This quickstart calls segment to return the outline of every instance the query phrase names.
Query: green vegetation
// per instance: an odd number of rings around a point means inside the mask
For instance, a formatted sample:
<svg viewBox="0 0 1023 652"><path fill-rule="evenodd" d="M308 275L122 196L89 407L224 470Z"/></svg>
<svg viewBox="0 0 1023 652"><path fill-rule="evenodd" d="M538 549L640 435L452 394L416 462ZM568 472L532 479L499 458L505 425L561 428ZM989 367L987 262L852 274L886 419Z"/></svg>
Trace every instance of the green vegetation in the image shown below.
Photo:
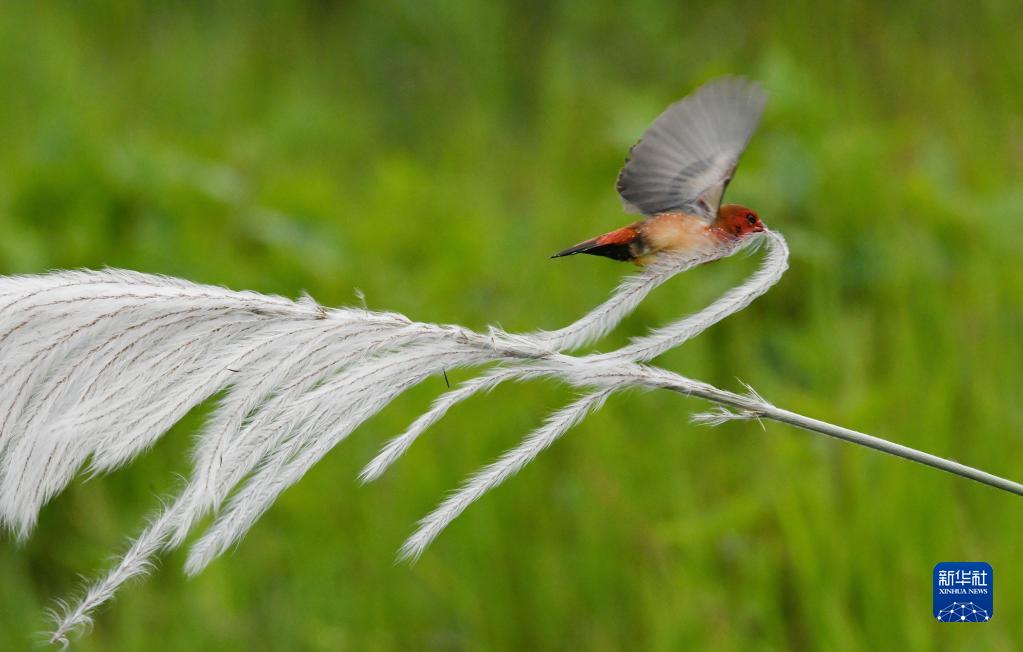
<svg viewBox="0 0 1023 652"><path fill-rule="evenodd" d="M627 148L664 106L716 75L735 72L763 80L773 99L728 197L754 207L791 241L792 269L778 286L753 306L658 362L734 390L740 377L780 406L893 439L1016 479L1023 478L1023 273L1023 65L1019 2L702 4L687 9L668 2L277 3L215 8L110 1L95 3L5 3L0 10L0 274L110 265L295 296L305 289L326 305L354 303L360 287L372 308L399 310L417 319L524 330L564 325L601 300L629 268L599 259L547 260L557 249L625 222L611 183ZM468 472L492 459L572 395L554 384L513 385L459 407L379 483L358 487L360 466L445 388L441 377L411 391L333 452L263 518L239 547L194 581L183 579L183 552L169 555L154 576L123 591L76 650L693 649L1017 649L1023 642L1023 499L912 464L773 424L689 425L688 415L706 404L666 394L619 395L520 475L458 519L416 566L392 565L394 552L419 518ZM0 649L24 649L52 600L76 587L76 573L95 574L187 469L190 438L203 415L193 414L136 463L109 476L78 482L47 507L28 545L0 544ZM995 617L987 625L947 626L931 620L930 569L943 560L988 560L996 572ZM702 304L752 270L754 260L736 258L689 273L654 294L602 349Z"/></svg>

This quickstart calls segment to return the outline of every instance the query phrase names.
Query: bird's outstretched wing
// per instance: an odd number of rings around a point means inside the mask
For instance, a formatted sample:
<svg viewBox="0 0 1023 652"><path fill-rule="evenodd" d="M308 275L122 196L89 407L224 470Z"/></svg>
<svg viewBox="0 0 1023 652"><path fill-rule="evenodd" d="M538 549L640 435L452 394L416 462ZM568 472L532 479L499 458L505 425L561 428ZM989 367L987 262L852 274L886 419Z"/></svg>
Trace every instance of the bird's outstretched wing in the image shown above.
<svg viewBox="0 0 1023 652"><path fill-rule="evenodd" d="M713 221L725 189L758 123L767 98L766 94L757 83L742 78L726 77L706 84L690 95L668 107L652 124L633 148L618 177L617 188L627 212L641 213L647 216L682 211Z"/></svg>

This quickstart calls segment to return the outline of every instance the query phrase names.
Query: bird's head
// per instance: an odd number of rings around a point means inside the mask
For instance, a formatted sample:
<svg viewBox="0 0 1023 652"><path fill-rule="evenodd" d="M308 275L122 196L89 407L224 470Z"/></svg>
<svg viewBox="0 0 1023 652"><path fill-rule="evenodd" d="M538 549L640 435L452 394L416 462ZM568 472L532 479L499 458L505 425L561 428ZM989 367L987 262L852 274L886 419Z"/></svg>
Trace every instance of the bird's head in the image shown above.
<svg viewBox="0 0 1023 652"><path fill-rule="evenodd" d="M714 225L716 227L732 238L743 238L757 232L764 232L766 228L755 211L746 207L735 204L728 204L720 207Z"/></svg>

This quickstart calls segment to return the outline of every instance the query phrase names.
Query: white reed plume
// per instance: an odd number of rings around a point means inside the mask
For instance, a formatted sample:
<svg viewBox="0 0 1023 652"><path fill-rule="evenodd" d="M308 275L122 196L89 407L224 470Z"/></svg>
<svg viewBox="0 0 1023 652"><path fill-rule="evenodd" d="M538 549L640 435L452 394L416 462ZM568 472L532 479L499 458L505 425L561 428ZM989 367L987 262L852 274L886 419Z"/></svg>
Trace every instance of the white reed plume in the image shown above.
<svg viewBox="0 0 1023 652"><path fill-rule="evenodd" d="M521 469L569 429L580 421L589 413L600 408L613 389L605 389L584 396L562 409L553 413L542 426L528 435L520 445L508 451L497 460L470 477L460 490L451 495L439 506L421 521L416 532L406 540L399 553L399 558L416 560L446 526L482 495Z"/></svg>
<svg viewBox="0 0 1023 652"><path fill-rule="evenodd" d="M61 272L38 276L0 277L0 523L25 538L43 505L66 486L80 469L94 474L117 468L144 450L196 405L219 393L222 398L196 441L193 472L178 496L166 503L106 576L90 586L76 602L61 605L51 641L66 643L69 631L89 623L91 612L111 598L123 583L148 571L159 552L180 546L202 516L212 513L215 520L190 550L185 570L195 575L243 535L284 489L298 481L320 458L407 389L429 377L459 367L497 364L442 396L400 436L390 441L362 473L363 481L376 478L458 402L510 380L554 378L585 391L578 400L556 411L520 444L475 475L425 518L399 554L414 558L470 504L524 466L614 392L629 387L669 390L706 399L724 407L696 418L710 424L732 419L772 419L904 457L1022 495L1023 486L934 456L777 408L753 393L736 394L645 364L748 305L779 280L787 267L788 249L782 236L769 232L742 245L688 258L667 258L626 279L605 303L562 330L515 335L493 327L483 334L458 326L415 322L402 315L350 308L325 309L307 297L298 301L189 283L176 279L114 270ZM761 242L768 248L761 266L749 279L703 309L608 353L574 356L565 352L592 342L609 332L657 286L687 269Z"/></svg>

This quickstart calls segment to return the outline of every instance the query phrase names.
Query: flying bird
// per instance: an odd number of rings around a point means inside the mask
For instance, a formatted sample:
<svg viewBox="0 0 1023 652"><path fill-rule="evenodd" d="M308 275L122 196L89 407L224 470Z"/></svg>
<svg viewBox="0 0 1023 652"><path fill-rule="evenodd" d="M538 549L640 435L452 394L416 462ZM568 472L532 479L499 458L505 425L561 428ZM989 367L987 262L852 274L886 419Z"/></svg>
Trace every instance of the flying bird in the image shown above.
<svg viewBox="0 0 1023 652"><path fill-rule="evenodd" d="M637 213L645 216L642 220L583 242L555 254L552 258L584 253L643 265L652 261L660 252L706 254L716 250L729 251L740 241L766 228L755 210L736 204L721 205L723 194L758 123L766 101L766 94L757 83L742 78L728 77L709 82L690 95L668 107L653 123L634 146L618 176L616 187L627 213Z"/></svg>

